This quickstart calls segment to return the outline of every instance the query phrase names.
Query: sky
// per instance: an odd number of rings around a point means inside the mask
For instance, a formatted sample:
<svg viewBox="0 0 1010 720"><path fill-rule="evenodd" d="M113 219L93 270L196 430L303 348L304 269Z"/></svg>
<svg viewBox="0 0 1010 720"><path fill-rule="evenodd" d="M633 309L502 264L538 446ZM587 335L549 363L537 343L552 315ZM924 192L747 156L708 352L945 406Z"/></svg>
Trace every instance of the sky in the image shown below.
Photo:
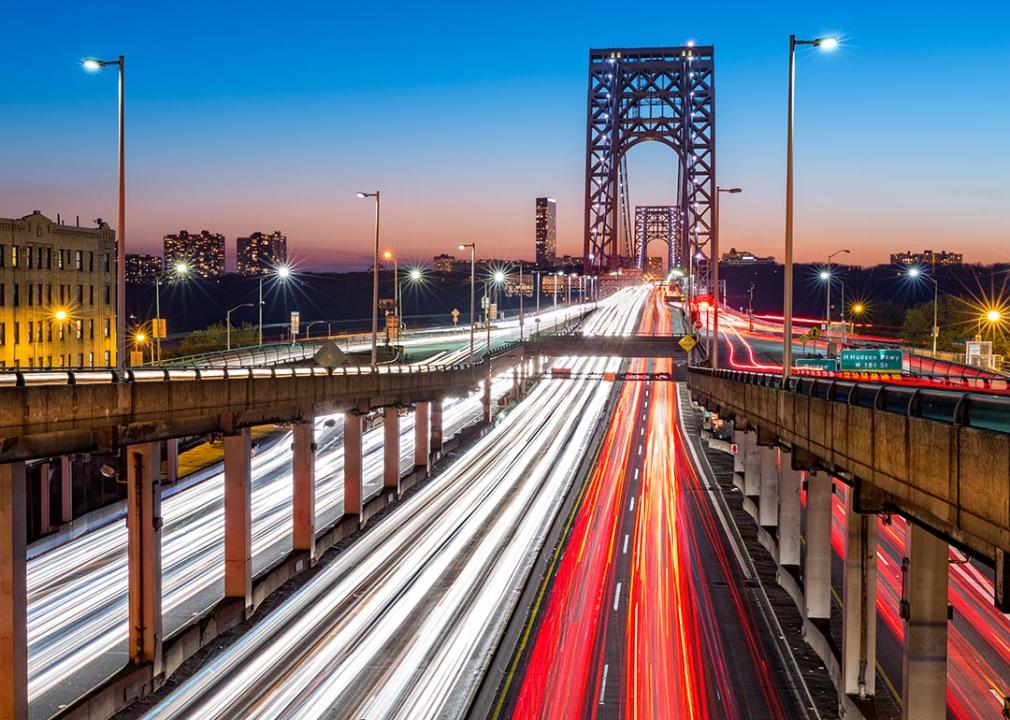
<svg viewBox="0 0 1010 720"><path fill-rule="evenodd" d="M929 248L963 252L970 262L1010 261L1010 8L1002 2L790 2L634 3L572 2L260 2L87 3L38 1L7 3L1 11L7 29L0 53L0 217L19 217L35 210L85 222L116 217L116 82L114 69L89 74L80 67L82 58L127 56L127 252L160 252L162 235L182 229L224 232L232 264L235 237L259 230L286 232L291 256L306 268L365 268L371 251L373 208L354 191L382 189L382 242L405 260L423 261L473 239L482 257L533 258L535 196L548 194L558 200L559 251L582 252L588 50L593 47L680 45L688 41L716 46L717 182L744 188L722 202L721 244L782 257L788 36L839 35L843 44L832 54L804 48L797 55L796 124L796 258L815 262L844 247L855 264L887 263L890 251ZM645 143L628 153L632 204L670 204L675 197L675 155L657 143Z"/></svg>

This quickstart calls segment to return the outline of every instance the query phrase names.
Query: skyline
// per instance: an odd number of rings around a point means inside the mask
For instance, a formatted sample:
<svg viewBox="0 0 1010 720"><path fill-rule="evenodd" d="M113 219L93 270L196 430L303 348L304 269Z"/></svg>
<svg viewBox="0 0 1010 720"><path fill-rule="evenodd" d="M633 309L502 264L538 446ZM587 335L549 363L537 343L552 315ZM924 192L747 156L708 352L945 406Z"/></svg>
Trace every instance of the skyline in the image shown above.
<svg viewBox="0 0 1010 720"><path fill-rule="evenodd" d="M1010 43L995 30L1010 13L994 4L980 8L971 19L949 18L940 5L878 8L865 3L815 12L800 6L757 13L740 4L718 17L691 9L676 12L686 31L656 32L655 27L677 27L671 10L650 10L650 19L621 17L602 32L590 21L605 5L514 6L493 12L454 3L430 10L389 3L373 10L391 18L378 28L365 8L311 8L310 17L252 6L242 16L220 6L206 11L185 3L169 18L144 9L117 10L60 3L59 51L39 52L30 34L15 34L2 52L5 94L0 134L7 139L0 181L0 215L19 217L37 209L52 217L115 218L115 80L112 72L87 74L78 67L83 57L127 56L127 252L160 252L162 236L182 228L220 232L229 238L229 268L234 266L234 238L256 229L281 229L290 237L292 262L324 269L360 268L369 263L372 215L353 193L378 187L383 190L383 243L408 260L425 260L471 239L507 258L533 257L535 200L541 194L558 199L558 254L581 254L587 57L590 47L676 45L692 40L717 49L718 181L745 189L723 206L722 245L782 257L786 51L789 31L803 38L838 32L844 44L831 55L803 52L797 62L797 261L815 262L838 247L850 247L853 264L881 264L892 251L929 248L964 252L966 262L1010 261L1010 145L1000 130L1010 124L1010 98L999 70L1010 58ZM672 152L649 143L629 153L632 204L667 203L673 186ZM22 6L7 13L18 25L42 22L38 12ZM937 113L951 98L946 87L975 112ZM962 49L971 24L971 54ZM978 25L994 29L986 36L973 33ZM144 43L129 37L143 27ZM177 53L179 36L190 42Z"/></svg>

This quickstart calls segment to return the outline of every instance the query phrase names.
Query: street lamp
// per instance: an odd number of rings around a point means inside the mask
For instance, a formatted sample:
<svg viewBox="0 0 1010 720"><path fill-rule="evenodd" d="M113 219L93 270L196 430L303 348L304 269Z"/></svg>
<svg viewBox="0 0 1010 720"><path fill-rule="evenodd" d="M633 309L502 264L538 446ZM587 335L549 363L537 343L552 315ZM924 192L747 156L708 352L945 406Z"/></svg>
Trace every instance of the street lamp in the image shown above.
<svg viewBox="0 0 1010 720"><path fill-rule="evenodd" d="M393 260L394 268L394 311L397 318L399 319L401 313L400 310L400 298L398 274L398 256L393 252L388 250L383 253L383 259L387 261Z"/></svg>
<svg viewBox="0 0 1010 720"><path fill-rule="evenodd" d="M169 270L164 269L155 275L156 301L156 316L153 331L153 335L155 339L156 357L157 361L161 362L161 345L160 341L162 336L161 327L160 300L160 285L162 280L166 277L170 276L174 279L183 278L187 276L189 272L189 267L187 263L183 261L175 262Z"/></svg>
<svg viewBox="0 0 1010 720"><path fill-rule="evenodd" d="M821 279L827 281L826 300L826 324L825 331L830 332L831 287L832 283L831 261L837 254L849 254L851 250L845 249L840 249L828 255L826 268L820 274ZM843 298L843 306L844 304L844 296Z"/></svg>
<svg viewBox="0 0 1010 720"><path fill-rule="evenodd" d="M469 248L471 252L470 295L470 365L474 364L474 351L475 295L475 242L461 244L457 247L460 251Z"/></svg>
<svg viewBox="0 0 1010 720"><path fill-rule="evenodd" d="M89 58L82 60L83 69L93 72L101 70L107 66L114 65L118 68L118 211L116 275L117 279L116 324L116 367L122 370L125 366L126 342L125 269L126 264L125 241L125 127L124 123L125 109L125 58L121 54L117 60L101 60Z"/></svg>
<svg viewBox="0 0 1010 720"><path fill-rule="evenodd" d="M788 78L786 190L785 250L784 265L784 294L783 313L784 317L783 340L783 378L788 378L792 364L793 258L793 186L794 182L793 159L794 101L795 71L795 49L797 45L808 45L829 51L838 47L838 39L833 37L824 37L811 40L797 40L794 34L789 36Z"/></svg>
<svg viewBox="0 0 1010 720"><path fill-rule="evenodd" d="M980 315L978 321L977 337L981 342L982 338L982 323L983 321L987 322L990 328L998 324L1002 321L1003 317L1001 310L994 308L990 308Z"/></svg>
<svg viewBox="0 0 1010 720"><path fill-rule="evenodd" d="M259 310L258 325L258 345L263 346L263 314L264 300L263 291L264 281L266 278L266 274L261 274L259 280L258 287L259 293L258 306ZM274 274L281 281L287 280L291 275L291 270L287 265L277 267Z"/></svg>
<svg viewBox="0 0 1010 720"><path fill-rule="evenodd" d="M373 286L372 309L371 367L374 373L377 369L377 342L379 293L378 289L379 279L379 241L381 192L377 190L373 192L356 192L356 198L363 199L374 197L375 201L375 220L374 224L375 236L373 259Z"/></svg>
<svg viewBox="0 0 1010 720"><path fill-rule="evenodd" d="M226 313L226 348L229 352L231 349L231 330L232 326L230 318L232 313L236 310L246 307L253 307L255 303L244 303L231 308Z"/></svg>
<svg viewBox="0 0 1010 720"><path fill-rule="evenodd" d="M932 282L934 286L933 311L932 338L932 357L935 358L937 353L937 343L939 330L938 327L938 282L936 278L930 275L925 275L919 267L910 267L907 272L908 277L915 279L920 278L925 278Z"/></svg>
<svg viewBox="0 0 1010 720"><path fill-rule="evenodd" d="M720 221L720 194L737 194L743 191L741 187L723 188L717 185L716 192L713 197L713 226L711 230L711 248L710 252L712 259L710 271L712 278L712 284L715 290L713 312L712 334L709 339L711 349L710 358L712 368L718 368L718 320L720 303L719 292L719 262L720 254L719 243Z"/></svg>

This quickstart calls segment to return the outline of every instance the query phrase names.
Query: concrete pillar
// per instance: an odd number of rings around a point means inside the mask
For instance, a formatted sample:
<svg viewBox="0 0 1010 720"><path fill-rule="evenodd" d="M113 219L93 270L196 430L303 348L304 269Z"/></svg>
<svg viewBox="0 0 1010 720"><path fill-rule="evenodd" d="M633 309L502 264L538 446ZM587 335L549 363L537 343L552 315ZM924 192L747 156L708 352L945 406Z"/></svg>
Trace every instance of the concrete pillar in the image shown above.
<svg viewBox="0 0 1010 720"><path fill-rule="evenodd" d="M778 447L758 446L761 457L761 464L758 507L759 505L758 522L759 526L769 528L777 526L778 516L778 500L779 478L778 460L779 452Z"/></svg>
<svg viewBox="0 0 1010 720"><path fill-rule="evenodd" d="M808 478L806 517L806 548L804 578L805 616L810 619L830 619L831 607L831 571L832 551L830 539L832 516L832 478L828 472L810 472Z"/></svg>
<svg viewBox="0 0 1010 720"><path fill-rule="evenodd" d="M60 468L61 508L61 523L68 523L72 521L73 515L72 492L72 460L71 456L62 456Z"/></svg>
<svg viewBox="0 0 1010 720"><path fill-rule="evenodd" d="M225 480L224 506L225 544L225 597L244 599L246 615L252 611L252 571L251 506L252 485L251 468L251 436L248 428L244 428L224 437L224 458Z"/></svg>
<svg viewBox="0 0 1010 720"><path fill-rule="evenodd" d="M760 447L756 443L756 433L749 432L744 434L744 438L746 447L743 490L745 497L755 498L759 496L760 492L761 463L762 455Z"/></svg>
<svg viewBox="0 0 1010 720"><path fill-rule="evenodd" d="M902 718L910 720L946 720L947 641L948 631L948 544L917 525L909 523L903 587L904 637L902 664Z"/></svg>
<svg viewBox="0 0 1010 720"><path fill-rule="evenodd" d="M166 469L167 483L172 484L178 482L178 474L179 466L178 462L179 454L178 450L179 442L177 438L166 440Z"/></svg>
<svg viewBox="0 0 1010 720"><path fill-rule="evenodd" d="M427 472L429 467L430 449L429 402L419 402L415 404L414 423L414 463L416 468L422 468Z"/></svg>
<svg viewBox="0 0 1010 720"><path fill-rule="evenodd" d="M842 692L851 695L870 696L875 694L876 635L877 620L876 615L877 569L876 557L877 545L877 516L857 513L852 510L854 489L846 488L846 534L843 573L843 599Z"/></svg>
<svg viewBox="0 0 1010 720"><path fill-rule="evenodd" d="M430 453L441 453L443 445L443 404L442 400L435 400L431 402L430 419Z"/></svg>
<svg viewBox="0 0 1010 720"><path fill-rule="evenodd" d="M51 478L50 465L47 461L39 464L40 516L40 534L44 535L49 533L52 529L51 523L50 482Z"/></svg>
<svg viewBox="0 0 1010 720"><path fill-rule="evenodd" d="M734 461L734 475L733 480L734 486L743 492L744 486L745 468L747 450L746 437L746 433L741 430L734 430L734 443L737 449L733 459Z"/></svg>
<svg viewBox="0 0 1010 720"><path fill-rule="evenodd" d="M484 422L490 422L491 418L491 378L488 374L483 381L483 393L482 397L483 419Z"/></svg>
<svg viewBox="0 0 1010 720"><path fill-rule="evenodd" d="M779 565L796 567L800 565L801 519L801 504L800 500L801 472L791 467L791 454L780 451L781 464L779 475L778 535Z"/></svg>
<svg viewBox="0 0 1010 720"><path fill-rule="evenodd" d="M25 464L21 462L0 464L0 717L24 720L28 717L27 600L27 562L26 553L27 531L27 496Z"/></svg>
<svg viewBox="0 0 1010 720"><path fill-rule="evenodd" d="M383 450L384 454L383 471L383 488L395 490L398 496L400 491L400 426L398 409L393 407L386 407L384 411L383 427L384 433Z"/></svg>
<svg viewBox="0 0 1010 720"><path fill-rule="evenodd" d="M129 579L128 583L129 631L129 657L133 664L152 663L154 676L162 673L162 617L161 506L161 442L150 442L127 447L127 514Z"/></svg>
<svg viewBox="0 0 1010 720"><path fill-rule="evenodd" d="M513 373L513 387L512 392L514 400L518 400L520 392L520 384L518 370L518 365L512 367Z"/></svg>
<svg viewBox="0 0 1010 720"><path fill-rule="evenodd" d="M345 515L361 516L362 512L363 488L362 469L363 461L362 447L363 417L355 412L345 412L344 417L343 437L344 455L344 491L343 506Z"/></svg>
<svg viewBox="0 0 1010 720"><path fill-rule="evenodd" d="M315 462L316 444L314 439L315 423L312 419L294 425L292 434L293 472L293 537L293 550L307 552L311 562L315 560Z"/></svg>

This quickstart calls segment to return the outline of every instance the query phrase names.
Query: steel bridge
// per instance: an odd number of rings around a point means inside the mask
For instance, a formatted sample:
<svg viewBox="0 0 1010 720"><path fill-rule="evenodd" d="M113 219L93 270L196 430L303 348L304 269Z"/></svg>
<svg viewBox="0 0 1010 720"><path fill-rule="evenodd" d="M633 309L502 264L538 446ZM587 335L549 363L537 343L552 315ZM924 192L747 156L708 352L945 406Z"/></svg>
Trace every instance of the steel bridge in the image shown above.
<svg viewBox="0 0 1010 720"><path fill-rule="evenodd" d="M603 272L637 262L629 235L626 152L641 142L656 141L672 148L678 157L676 249L669 250L672 258L685 258L707 246L712 232L715 163L714 47L689 45L677 47L593 49L589 55L585 197L584 269L588 273Z"/></svg>

